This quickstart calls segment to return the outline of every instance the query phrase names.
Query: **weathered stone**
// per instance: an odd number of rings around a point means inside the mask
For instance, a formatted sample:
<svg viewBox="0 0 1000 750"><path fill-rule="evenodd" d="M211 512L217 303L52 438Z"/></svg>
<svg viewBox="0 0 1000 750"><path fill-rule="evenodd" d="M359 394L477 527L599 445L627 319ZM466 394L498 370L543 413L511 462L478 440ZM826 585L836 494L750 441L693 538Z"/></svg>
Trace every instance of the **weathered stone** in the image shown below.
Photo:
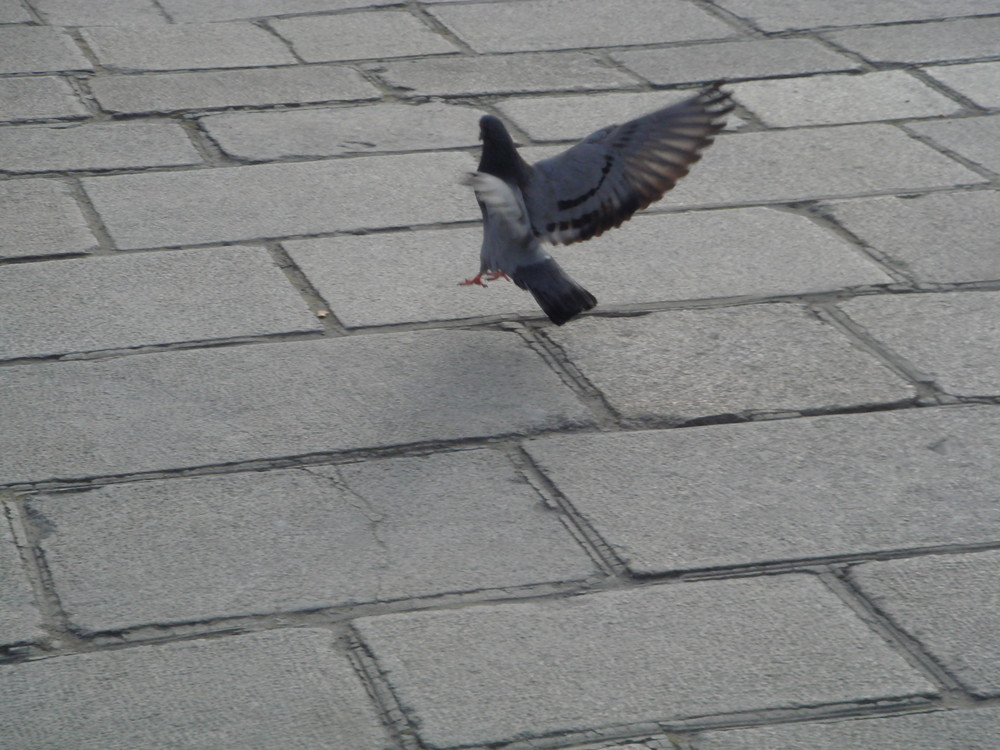
<svg viewBox="0 0 1000 750"><path fill-rule="evenodd" d="M772 0L717 0L718 4L735 14L743 16L765 31L777 31L832 26L840 26L889 23L937 18L941 16L962 16L998 12L994 0L950 0L944 7L939 0L894 0L890 3L817 0L799 0L776 3Z"/></svg>
<svg viewBox="0 0 1000 750"><path fill-rule="evenodd" d="M33 19L26 9L20 4L19 0L0 0L0 23L30 23Z"/></svg>
<svg viewBox="0 0 1000 750"><path fill-rule="evenodd" d="M25 179L12 181L0 182L0 238L0 258L85 253L96 249L98 243L89 228L78 204L65 184L56 180Z"/></svg>
<svg viewBox="0 0 1000 750"><path fill-rule="evenodd" d="M927 23L892 25L832 32L824 35L837 44L870 60L880 62L927 62L991 57L997 55L997 40L1000 33L1000 16L979 18L970 18Z"/></svg>
<svg viewBox="0 0 1000 750"><path fill-rule="evenodd" d="M1000 151L996 147L996 143L1000 141L1000 116L965 118L951 120L939 120L906 124L908 130L931 139L935 143L995 172L1000 173Z"/></svg>
<svg viewBox="0 0 1000 750"><path fill-rule="evenodd" d="M96 3L91 0L32 0L33 7L50 24L64 26L92 26L132 24L166 24L168 19L156 6L154 0L102 0Z"/></svg>
<svg viewBox="0 0 1000 750"><path fill-rule="evenodd" d="M37 77L0 79L0 121L22 121L55 118L75 119L87 116L88 112L69 84L60 78L52 76L39 76Z"/></svg>
<svg viewBox="0 0 1000 750"><path fill-rule="evenodd" d="M962 65L931 67L925 71L942 83L969 98L982 107L995 109L1000 107L1000 91L998 91L997 82L1000 75L1000 62Z"/></svg>
<svg viewBox="0 0 1000 750"><path fill-rule="evenodd" d="M57 71L92 70L92 66L71 38L57 29L37 26L13 25L0 27L0 73L23 73Z"/></svg>
<svg viewBox="0 0 1000 750"><path fill-rule="evenodd" d="M41 626L41 615L37 607L9 526L3 516L0 505L0 580L4 581L0 589L0 647L40 640L46 635Z"/></svg>
<svg viewBox="0 0 1000 750"><path fill-rule="evenodd" d="M280 15L300 14L393 4L397 4L397 0L282 0L281 5L275 5L274 0L214 0L210 4L200 0L159 0L161 4L176 22L209 21L220 21Z"/></svg>

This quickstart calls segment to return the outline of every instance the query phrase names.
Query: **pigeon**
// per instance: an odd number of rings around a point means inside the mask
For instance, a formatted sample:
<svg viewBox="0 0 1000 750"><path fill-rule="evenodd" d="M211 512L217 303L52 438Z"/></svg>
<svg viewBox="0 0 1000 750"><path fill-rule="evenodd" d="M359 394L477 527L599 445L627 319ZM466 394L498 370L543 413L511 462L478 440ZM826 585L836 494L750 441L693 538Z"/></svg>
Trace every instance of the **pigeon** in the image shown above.
<svg viewBox="0 0 1000 750"><path fill-rule="evenodd" d="M561 154L529 165L519 154L501 119L485 114L479 121L482 153L477 172L470 173L464 180L474 191L484 218L480 273L460 284L486 286L484 280L508 279L531 293L549 319L559 326L596 305L597 299L568 275L541 244L566 245L596 237L628 220L633 214L661 198L685 175L725 124L725 115L734 108L729 95L716 82L688 99L624 123L599 129Z"/></svg>

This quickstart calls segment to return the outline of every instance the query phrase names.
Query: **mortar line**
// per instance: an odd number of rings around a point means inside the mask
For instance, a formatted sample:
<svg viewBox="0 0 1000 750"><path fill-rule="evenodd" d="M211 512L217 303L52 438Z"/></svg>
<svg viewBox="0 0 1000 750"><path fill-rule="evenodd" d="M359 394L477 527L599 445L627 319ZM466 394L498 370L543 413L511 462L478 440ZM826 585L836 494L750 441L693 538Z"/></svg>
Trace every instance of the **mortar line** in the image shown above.
<svg viewBox="0 0 1000 750"><path fill-rule="evenodd" d="M100 214L83 185L81 178L71 175L59 180L68 186L71 194L81 212L89 230L98 244L98 248L89 252L90 255L113 255L116 251L116 245Z"/></svg>
<svg viewBox="0 0 1000 750"><path fill-rule="evenodd" d="M271 17L266 17L262 18L252 19L248 23L261 29L281 43L293 57L298 64L304 65L309 63L297 51L291 41L282 35L272 24L275 18Z"/></svg>
<svg viewBox="0 0 1000 750"><path fill-rule="evenodd" d="M348 334L348 330L333 311L332 307L280 243L268 243L266 246L274 261L288 279L291 284L302 297L308 307L322 324L327 336L344 336Z"/></svg>
<svg viewBox="0 0 1000 750"><path fill-rule="evenodd" d="M442 21L430 12L428 8L414 0L408 0L405 5L408 11L426 26L453 44L464 54L470 56L478 56L479 54L473 47L455 33Z"/></svg>

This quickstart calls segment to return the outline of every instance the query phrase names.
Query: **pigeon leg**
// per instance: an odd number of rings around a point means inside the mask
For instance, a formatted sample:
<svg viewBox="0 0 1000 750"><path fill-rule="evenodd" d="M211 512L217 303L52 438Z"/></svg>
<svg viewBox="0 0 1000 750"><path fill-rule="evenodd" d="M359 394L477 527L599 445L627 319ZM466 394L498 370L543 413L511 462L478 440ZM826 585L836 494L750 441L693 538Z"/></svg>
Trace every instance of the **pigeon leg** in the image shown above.
<svg viewBox="0 0 1000 750"><path fill-rule="evenodd" d="M486 276L486 281L494 281L502 278L509 281L511 280L509 276L503 271L490 271Z"/></svg>
<svg viewBox="0 0 1000 750"><path fill-rule="evenodd" d="M486 287L486 284L482 281L482 277L485 272L481 272L472 278L459 283L459 285L477 285L481 286Z"/></svg>

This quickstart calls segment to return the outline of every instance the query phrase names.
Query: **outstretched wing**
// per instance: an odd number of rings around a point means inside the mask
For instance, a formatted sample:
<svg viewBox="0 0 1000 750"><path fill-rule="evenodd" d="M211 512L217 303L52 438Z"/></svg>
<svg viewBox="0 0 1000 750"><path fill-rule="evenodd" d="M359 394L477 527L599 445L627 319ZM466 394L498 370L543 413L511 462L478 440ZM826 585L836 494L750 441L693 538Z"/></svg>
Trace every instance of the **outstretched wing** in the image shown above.
<svg viewBox="0 0 1000 750"><path fill-rule="evenodd" d="M639 210L658 200L686 174L725 123L725 115L734 108L728 94L714 84L691 98L633 120L597 131L563 153L535 164L530 182L522 188L535 233L555 244L568 244L589 239L623 223Z"/></svg>

